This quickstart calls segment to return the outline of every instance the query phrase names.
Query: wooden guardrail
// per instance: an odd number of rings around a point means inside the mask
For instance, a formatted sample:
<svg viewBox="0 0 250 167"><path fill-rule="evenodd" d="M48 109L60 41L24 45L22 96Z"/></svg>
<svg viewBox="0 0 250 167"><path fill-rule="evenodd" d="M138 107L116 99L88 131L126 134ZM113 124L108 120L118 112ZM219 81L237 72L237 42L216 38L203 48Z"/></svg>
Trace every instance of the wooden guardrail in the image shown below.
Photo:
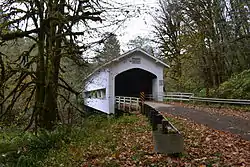
<svg viewBox="0 0 250 167"><path fill-rule="evenodd" d="M179 153L183 152L184 148L184 144L183 137L182 135L174 125L161 113L154 108L146 104L144 104L141 111L142 113L143 114L147 116L149 120L152 127L153 134L154 150L155 152L168 154Z"/></svg>
<svg viewBox="0 0 250 167"><path fill-rule="evenodd" d="M144 100L136 97L134 97L116 96L115 100L117 109L119 110L128 111L136 110L147 116L152 127L153 134L154 150L155 152L168 154L179 153L183 152L183 139L182 135L174 125L168 121L168 119L158 111L154 108L142 102Z"/></svg>
<svg viewBox="0 0 250 167"><path fill-rule="evenodd" d="M116 106L118 110L124 110L124 112L127 108L129 112L133 110L135 110L139 111L140 109L140 105L141 101L140 98L134 97L117 96L116 97Z"/></svg>

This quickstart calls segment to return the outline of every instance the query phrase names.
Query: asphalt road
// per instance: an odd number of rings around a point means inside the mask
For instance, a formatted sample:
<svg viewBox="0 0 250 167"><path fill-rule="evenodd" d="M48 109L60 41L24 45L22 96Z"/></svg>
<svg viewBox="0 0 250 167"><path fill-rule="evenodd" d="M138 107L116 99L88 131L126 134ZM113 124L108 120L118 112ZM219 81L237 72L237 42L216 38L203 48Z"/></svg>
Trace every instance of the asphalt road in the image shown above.
<svg viewBox="0 0 250 167"><path fill-rule="evenodd" d="M239 135L243 138L247 140L250 140L250 121L248 120L233 116L231 116L221 115L217 113L210 113L205 111L201 111L193 109L186 108L167 104L150 102L146 102L146 104L150 105L152 107L161 112L165 112L174 115L179 116L193 120L193 121L198 123L203 124L211 128L223 131L228 131L234 134L238 134Z"/></svg>

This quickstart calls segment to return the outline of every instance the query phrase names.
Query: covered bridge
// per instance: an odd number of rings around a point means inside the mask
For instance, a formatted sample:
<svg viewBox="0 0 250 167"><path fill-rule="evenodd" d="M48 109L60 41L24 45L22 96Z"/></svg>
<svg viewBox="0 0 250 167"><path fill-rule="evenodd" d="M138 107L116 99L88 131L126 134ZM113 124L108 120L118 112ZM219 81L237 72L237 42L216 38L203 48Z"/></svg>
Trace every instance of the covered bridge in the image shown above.
<svg viewBox="0 0 250 167"><path fill-rule="evenodd" d="M84 95L84 104L89 107L108 114L113 114L115 111L115 97L118 96L139 97L141 91L146 93L144 94L151 94L154 100L162 101L162 96L158 96L163 94L164 80L163 81L164 68L169 66L160 60L153 56L138 48L136 48L106 63L98 68L85 79L84 84L83 97Z"/></svg>

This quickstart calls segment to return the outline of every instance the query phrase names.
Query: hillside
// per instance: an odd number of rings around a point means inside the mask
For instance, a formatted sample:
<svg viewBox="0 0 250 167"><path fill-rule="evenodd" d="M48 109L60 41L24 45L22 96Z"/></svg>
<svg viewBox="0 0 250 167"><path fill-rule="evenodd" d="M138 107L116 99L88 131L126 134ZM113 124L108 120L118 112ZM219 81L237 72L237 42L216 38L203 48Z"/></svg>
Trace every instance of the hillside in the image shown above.
<svg viewBox="0 0 250 167"><path fill-rule="evenodd" d="M227 81L221 84L218 89L214 91L214 96L223 98L227 98L246 99L250 99L250 70L246 70L234 76L233 76Z"/></svg>

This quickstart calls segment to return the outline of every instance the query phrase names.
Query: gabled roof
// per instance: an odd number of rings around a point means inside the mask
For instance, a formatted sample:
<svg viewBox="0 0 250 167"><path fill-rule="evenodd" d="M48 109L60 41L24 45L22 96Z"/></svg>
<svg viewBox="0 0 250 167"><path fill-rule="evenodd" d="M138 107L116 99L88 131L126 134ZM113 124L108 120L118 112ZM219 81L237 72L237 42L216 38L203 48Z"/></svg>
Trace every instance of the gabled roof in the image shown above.
<svg viewBox="0 0 250 167"><path fill-rule="evenodd" d="M101 69L108 66L114 62L120 61L122 59L126 57L131 55L132 53L136 52L140 52L154 60L155 60L156 63L159 63L168 68L171 67L159 59L149 54L143 50L139 48L136 48L132 50L125 53L118 57L113 59L106 63L102 65L87 76L84 80L84 81L86 80L95 73Z"/></svg>

